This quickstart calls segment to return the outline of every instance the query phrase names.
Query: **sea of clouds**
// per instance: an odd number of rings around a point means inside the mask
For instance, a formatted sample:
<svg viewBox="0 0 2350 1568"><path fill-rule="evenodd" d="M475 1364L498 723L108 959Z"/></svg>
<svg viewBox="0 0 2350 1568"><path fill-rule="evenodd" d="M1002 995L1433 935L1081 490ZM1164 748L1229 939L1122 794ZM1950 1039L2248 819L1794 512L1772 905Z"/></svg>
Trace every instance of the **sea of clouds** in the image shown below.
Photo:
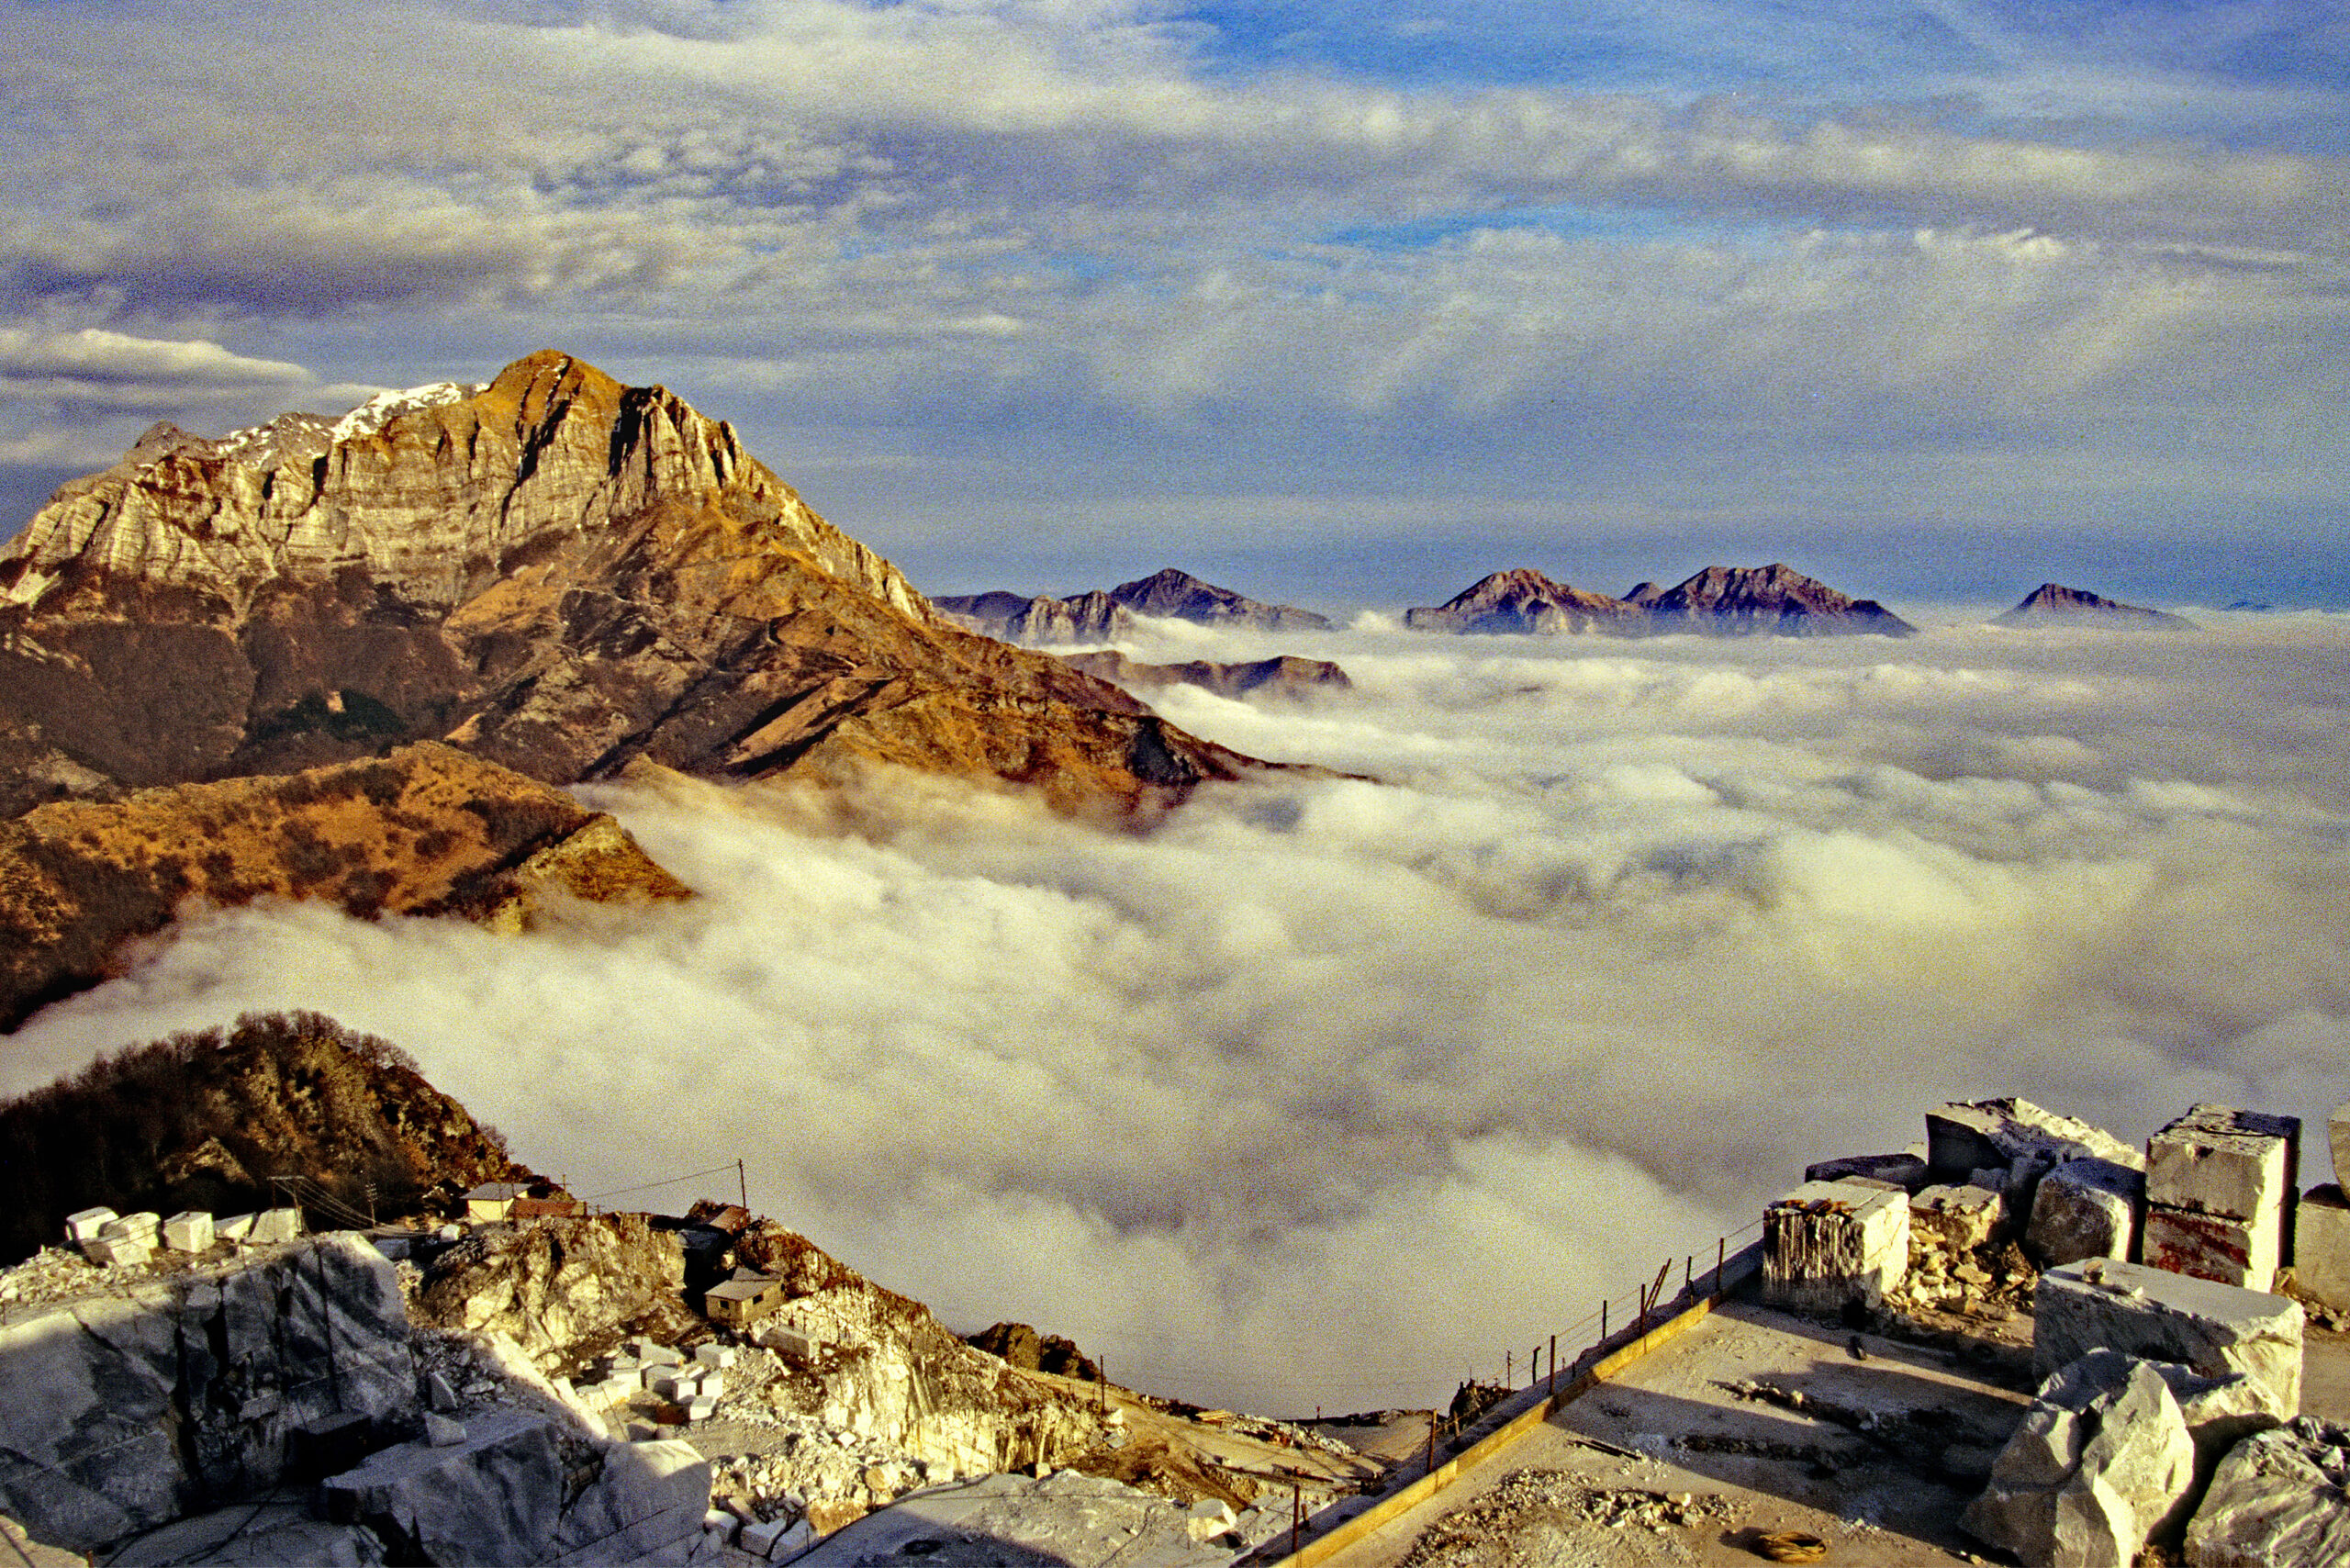
<svg viewBox="0 0 2350 1568"><path fill-rule="evenodd" d="M1124 646L1141 659L1298 653L1341 661L1355 687L1303 702L1231 702L1186 687L1156 699L1175 722L1248 752L1336 770L1210 790L1147 831L1112 833L1052 817L1024 800L933 779L883 779L845 803L778 789L583 790L703 896L677 909L577 912L522 939L449 922L364 923L298 906L207 915L151 948L133 974L41 1014L0 1058L0 1089L24 1089L104 1049L261 1008L311 1007L397 1041L533 1163L595 1194L744 1159L754 1202L968 1331L1012 1316L1073 1337L1132 1384L1283 1414L1430 1402L1530 1346L1743 1226L1812 1159L1902 1148L1941 1100L2017 1093L2137 1139L2205 1098L2319 1118L2350 1094L2350 620L2207 614L2199 633L2005 632L1953 610L1912 642L1423 637L1371 614L1342 632L1276 638L1159 624ZM673 1207L733 1189L733 1171L615 1201ZM2305 1181L2327 1178L2322 1136L2304 1157Z"/></svg>

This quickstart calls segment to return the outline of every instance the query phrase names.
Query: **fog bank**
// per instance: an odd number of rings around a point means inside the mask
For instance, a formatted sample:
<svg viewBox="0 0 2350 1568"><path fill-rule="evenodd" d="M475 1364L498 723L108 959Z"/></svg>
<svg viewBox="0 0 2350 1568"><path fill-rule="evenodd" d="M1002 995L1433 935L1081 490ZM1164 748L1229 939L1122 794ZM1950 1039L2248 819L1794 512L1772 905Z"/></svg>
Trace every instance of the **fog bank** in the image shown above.
<svg viewBox="0 0 2350 1568"><path fill-rule="evenodd" d="M1141 659L1295 653L1343 662L1357 688L1306 704L1249 706L1184 688L1153 699L1175 722L1242 749L1375 777L1277 779L1209 791L1147 834L1108 834L956 783L891 778L841 803L783 789L583 790L704 896L677 910L580 911L522 940L439 921L367 924L308 908L253 909L190 921L123 980L43 1014L0 1057L6 1088L26 1088L103 1048L261 1008L309 1006L397 1041L532 1160L591 1194L744 1158L755 1203L968 1330L1010 1316L1071 1336L1136 1385L1281 1413L1429 1401L1651 1275L1665 1256L1711 1249L1815 1158L1900 1148L1941 1099L2018 1092L2137 1139L2199 1098L2320 1117L2350 1089L2350 751L2342 692L2350 629L2340 618L2212 616L2201 633L2002 633L1947 615L1920 639L1788 643L1427 638L1367 618L1351 631L1275 640L1155 625L1124 647Z"/></svg>

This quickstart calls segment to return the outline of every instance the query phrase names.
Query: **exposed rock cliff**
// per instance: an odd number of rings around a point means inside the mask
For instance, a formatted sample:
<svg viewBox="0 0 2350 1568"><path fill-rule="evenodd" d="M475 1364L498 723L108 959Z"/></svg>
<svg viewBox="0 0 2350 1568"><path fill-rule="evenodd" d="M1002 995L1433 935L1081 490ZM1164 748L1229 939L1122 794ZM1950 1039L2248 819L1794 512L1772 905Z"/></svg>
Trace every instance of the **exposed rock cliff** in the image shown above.
<svg viewBox="0 0 2350 1568"><path fill-rule="evenodd" d="M1555 582L1536 570L1521 568L1490 574L1441 606L1407 610L1404 623L1413 630L1472 633L1531 633L1547 635L1594 633L1628 633L1639 629L1639 612L1635 607L1605 595Z"/></svg>
<svg viewBox="0 0 2350 1568"><path fill-rule="evenodd" d="M62 487L0 564L0 736L50 777L78 769L133 787L294 767L367 755L395 742L435 737L549 782L606 777L639 755L697 774L743 778L889 764L1034 784L1065 808L1125 810L1236 772L1246 760L1164 725L1131 697L1058 663L948 626L887 562L819 518L718 422L659 387L629 388L570 356L541 352L509 366L487 386L429 388L331 422L297 416L213 442L159 429L114 468Z"/></svg>
<svg viewBox="0 0 2350 1568"><path fill-rule="evenodd" d="M576 1371L584 1352L607 1350L623 1331L641 1330L671 1343L695 1324L681 1297L685 1278L685 1252L676 1234L655 1229L645 1215L621 1214L539 1218L524 1227L483 1229L433 1260L417 1300L419 1318L436 1327L470 1333L504 1332L547 1370Z"/></svg>
<svg viewBox="0 0 2350 1568"><path fill-rule="evenodd" d="M390 1265L363 1241L348 1236L317 1238L253 1266L138 1285L19 1319L0 1328L0 1507L43 1540L87 1551L185 1515L269 1489L299 1459L303 1428L342 1414L380 1420L413 1405L416 1390L404 1313Z"/></svg>
<svg viewBox="0 0 2350 1568"><path fill-rule="evenodd" d="M251 1259L226 1257L14 1317L0 1327L0 1510L23 1522L36 1539L129 1562L620 1563L699 1540L710 1493L710 1467L683 1442L615 1443L534 1398L526 1384L476 1384L490 1397L456 1419L426 1407L428 1338L410 1331L392 1264L357 1235L322 1236ZM297 1502L317 1481L324 1519Z"/></svg>
<svg viewBox="0 0 2350 1568"><path fill-rule="evenodd" d="M887 1443L926 1463L959 1474L1059 1463L1101 1441L1102 1427L1085 1404L964 1344L920 1303L874 1284L776 1221L760 1221L738 1237L735 1250L744 1264L788 1283L789 1298L775 1319L829 1350L811 1364L807 1376L779 1384L770 1395L773 1405Z"/></svg>
<svg viewBox="0 0 2350 1568"><path fill-rule="evenodd" d="M231 906L265 895L329 900L354 914L458 913L498 925L520 926L551 892L600 900L685 897L686 890L642 852L614 821L532 779L439 745L407 746L387 756L293 774L139 790L112 801L55 801L0 824L0 1029L11 1028L42 1003L106 977L124 941L162 928L188 899Z"/></svg>
<svg viewBox="0 0 2350 1568"><path fill-rule="evenodd" d="M1709 567L1668 589L1643 582L1626 596L1626 601L1644 611L1649 632L1693 632L1708 635L1766 633L1788 636L1876 634L1908 638L1918 630L1874 600L1856 599L1780 564L1751 568Z"/></svg>
<svg viewBox="0 0 2350 1568"><path fill-rule="evenodd" d="M2124 604L2087 591L2046 582L2010 610L1995 618L1995 624L2015 627L2051 624L2190 629L2195 623L2183 617L2150 609Z"/></svg>

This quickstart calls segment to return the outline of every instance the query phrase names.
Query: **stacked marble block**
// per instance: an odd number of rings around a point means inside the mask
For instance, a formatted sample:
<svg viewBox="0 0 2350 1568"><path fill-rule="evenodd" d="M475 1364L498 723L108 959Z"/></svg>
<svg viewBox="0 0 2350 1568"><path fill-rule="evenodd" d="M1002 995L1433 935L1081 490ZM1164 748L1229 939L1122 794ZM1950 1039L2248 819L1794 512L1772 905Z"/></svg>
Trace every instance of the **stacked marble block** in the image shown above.
<svg viewBox="0 0 2350 1568"><path fill-rule="evenodd" d="M2328 1120L2328 1140L2333 1163L2334 1182L2316 1186L2300 1199L2297 1211L2293 1261L2296 1282L2302 1292L2335 1312L2350 1313L2350 1198L2345 1198L2344 1187L2350 1184L2350 1103L2334 1109Z"/></svg>
<svg viewBox="0 0 2350 1568"><path fill-rule="evenodd" d="M2273 1290L2280 1266L2290 1260L2298 1192L2299 1119L2200 1103L2147 1140L2146 1209L2141 1257L2151 1267L2265 1293Z"/></svg>
<svg viewBox="0 0 2350 1568"><path fill-rule="evenodd" d="M1806 1313L1840 1313L1847 1308L1874 1310L1906 1274L1908 1263L1910 1212L1907 1192L1897 1185L1866 1179L1850 1178L1831 1181L1808 1181L1764 1209L1762 1299L1768 1305Z"/></svg>

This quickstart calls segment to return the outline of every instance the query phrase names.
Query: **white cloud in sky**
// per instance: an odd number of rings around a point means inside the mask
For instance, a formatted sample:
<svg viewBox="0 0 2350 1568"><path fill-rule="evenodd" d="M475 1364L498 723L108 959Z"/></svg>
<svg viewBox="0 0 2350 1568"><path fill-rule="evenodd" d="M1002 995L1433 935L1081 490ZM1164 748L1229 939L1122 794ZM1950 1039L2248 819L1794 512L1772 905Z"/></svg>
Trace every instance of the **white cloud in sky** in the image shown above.
<svg viewBox="0 0 2350 1568"><path fill-rule="evenodd" d="M1880 512L1918 495L1960 526L1990 526L2033 506L2039 479L2089 526L2129 531L2154 517L2339 519L2342 483L2349 162L2262 125L2249 103L2317 85L2214 68L2195 78L2202 118L2152 136L2056 100L2186 68L2125 29L2092 49L1964 7L1920 24L1867 6L1792 19L1736 6L1599 17L1562 74L1383 76L1305 52L1226 50L1212 22L1145 5L680 4L380 13L328 4L186 21L170 13L0 8L14 116L0 130L0 324L199 341L357 386L482 376L531 348L558 346L712 402L752 438L822 428L849 466L905 433L1016 452L1014 506L1093 471L1087 502L1216 487L1235 465L1281 476L1292 500L1426 465L1476 465L1475 504L1504 508L1539 486L1568 503L1623 509L1640 491L1668 518L1734 510L1819 534L1851 510L1836 476L1876 483ZM32 452L85 414L17 396L10 438ZM1753 79L1723 85L1677 39L1744 39ZM1495 14L1460 5L1453 48L1472 68L1498 36ZM1852 74L1833 94L1775 78L1830 45ZM869 473L856 501L890 519L920 498ZM1997 90L2039 95L2043 119L1985 107ZM2213 47L2246 49L2238 18L2211 18ZM1326 17L1383 37L1391 17ZM1132 461L1145 446L1170 454L1156 476Z"/></svg>
<svg viewBox="0 0 2350 1568"><path fill-rule="evenodd" d="M589 790L704 896L676 910L584 912L523 940L441 923L359 924L308 909L261 909L197 920L123 980L37 1017L0 1059L17 1089L110 1046L269 1006L314 1006L408 1046L434 1078L585 1190L624 1186L743 1155L757 1203L969 1329L1009 1315L1072 1335L1136 1383L1279 1410L1429 1400L1652 1274L1662 1255L1706 1251L1817 1159L1902 1146L1940 1098L2019 1092L2136 1139L2203 1097L2318 1117L2340 1100L2350 1037L2350 786L2336 685L2345 633L2339 619L2229 617L2177 636L2008 633L1942 618L1917 642L1606 644L1423 637L1373 627L1279 643L1347 664L1358 690L1304 707L1252 706L1177 689L1162 710L1227 744L1378 776L1211 790L1147 834L1103 834L957 784L901 778L833 803L782 791ZM1138 655L1257 655L1274 640L1146 630Z"/></svg>

